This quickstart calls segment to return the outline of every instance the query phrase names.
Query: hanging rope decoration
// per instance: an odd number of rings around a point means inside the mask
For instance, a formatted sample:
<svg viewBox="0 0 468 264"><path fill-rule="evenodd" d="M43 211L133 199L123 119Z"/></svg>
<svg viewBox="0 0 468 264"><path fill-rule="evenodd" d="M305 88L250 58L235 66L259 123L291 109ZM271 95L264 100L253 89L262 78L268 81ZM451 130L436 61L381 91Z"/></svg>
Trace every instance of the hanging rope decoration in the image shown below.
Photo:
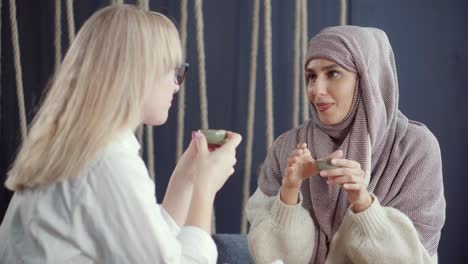
<svg viewBox="0 0 468 264"><path fill-rule="evenodd" d="M293 128L298 127L299 123L300 91L301 86L300 83L301 78L300 75L300 57L301 53L300 44L301 14L302 0L295 0L294 25L294 53L293 58L294 56L293 85L293 99L292 106L293 104L292 120L292 124L291 124Z"/></svg>
<svg viewBox="0 0 468 264"><path fill-rule="evenodd" d="M148 169L150 177L154 180L155 174L155 163L154 146L153 127L147 125L146 128L146 143L147 151Z"/></svg>
<svg viewBox="0 0 468 264"><path fill-rule="evenodd" d="M144 127L143 125L139 125L136 131L136 135L139 143L140 144L139 155L142 156L143 152L144 145L143 138Z"/></svg>
<svg viewBox="0 0 468 264"><path fill-rule="evenodd" d="M138 3L138 7L141 9L148 11L149 9L149 0L139 0Z"/></svg>
<svg viewBox="0 0 468 264"><path fill-rule="evenodd" d="M55 50L55 70L57 70L61 62L62 53L61 48L61 0L55 0L55 38L54 42Z"/></svg>
<svg viewBox="0 0 468 264"><path fill-rule="evenodd" d="M19 41L16 12L16 5L15 0L9 0L10 8L10 14L11 26L12 40L14 59L14 64L16 75L17 93L19 113L20 125L22 140L24 141L26 137L27 133L27 124L25 107L23 85L22 76L22 72Z"/></svg>
<svg viewBox="0 0 468 264"><path fill-rule="evenodd" d="M340 25L346 25L347 23L347 0L341 0L340 3Z"/></svg>
<svg viewBox="0 0 468 264"><path fill-rule="evenodd" d="M272 76L272 43L271 20L271 0L265 0L264 3L264 38L265 60L265 80L266 92L265 90L266 104L266 143L267 151L273 142L274 134L273 109L273 99Z"/></svg>
<svg viewBox="0 0 468 264"><path fill-rule="evenodd" d="M251 172L252 160L253 136L254 132L255 104L256 92L255 90L257 78L257 68L258 46L259 18L260 4L260 0L253 0L253 7L252 30L251 36L252 40L252 46L250 54L250 74L249 87L248 106L247 129L245 160L243 183L243 194L241 216L242 214L241 223L241 234L247 234L247 219L244 208L246 208L246 206L250 193Z"/></svg>
<svg viewBox="0 0 468 264"><path fill-rule="evenodd" d="M75 36L75 26L74 17L73 4L73 0L66 0L67 16L68 28L69 44L70 46Z"/></svg>
<svg viewBox="0 0 468 264"><path fill-rule="evenodd" d="M146 139L147 155L148 165L148 169L151 179L153 179L154 181L155 173L154 147L153 134L153 127L151 126L146 126Z"/></svg>
<svg viewBox="0 0 468 264"><path fill-rule="evenodd" d="M302 20L301 27L302 32L301 35L301 40L302 42L300 50L301 50L301 56L299 65L301 66L300 70L302 93L302 123L309 119L310 111L309 109L310 105L309 100L307 94L307 81L305 78L303 63L305 60L308 48L308 23L307 0L301 0L302 4L301 11L302 9L301 18L301 22Z"/></svg>
<svg viewBox="0 0 468 264"><path fill-rule="evenodd" d="M178 98L178 113L177 120L178 124L177 129L176 154L176 160L179 160L183 152L184 142L184 131L185 109L185 85L186 84L182 83L179 91ZM183 56L185 59L186 53L187 26L188 13L187 0L181 0L181 18L180 25L182 48L183 52Z"/></svg>
<svg viewBox="0 0 468 264"><path fill-rule="evenodd" d="M195 0L194 4L196 25L197 51L198 55L199 83L199 88L201 120L201 126L203 130L209 128L208 117L207 89L206 86L206 75L205 54L204 39L203 10L202 8L203 4L202 0ZM212 222L212 233L215 234L216 232L216 219L215 210L213 207Z"/></svg>
<svg viewBox="0 0 468 264"><path fill-rule="evenodd" d="M203 21L202 0L195 0L195 11L196 27L197 45L199 76L199 90L200 96L201 118L201 123L202 129L206 129L209 127L208 120L208 112L206 80L205 52L204 41L204 28Z"/></svg>

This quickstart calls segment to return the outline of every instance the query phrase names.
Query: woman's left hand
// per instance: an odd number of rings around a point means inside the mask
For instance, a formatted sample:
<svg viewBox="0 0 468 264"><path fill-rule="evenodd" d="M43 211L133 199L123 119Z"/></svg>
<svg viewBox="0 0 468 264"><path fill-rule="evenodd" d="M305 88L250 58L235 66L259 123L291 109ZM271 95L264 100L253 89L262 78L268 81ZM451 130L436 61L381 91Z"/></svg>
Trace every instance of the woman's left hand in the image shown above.
<svg viewBox="0 0 468 264"><path fill-rule="evenodd" d="M348 200L352 205L352 210L356 213L364 211L374 202L372 197L367 189L367 185L365 179L365 173L362 169L359 163L353 160L343 159L332 159L332 165L338 166L338 168L320 171L320 176L327 178L327 184L339 184L348 194Z"/></svg>
<svg viewBox="0 0 468 264"><path fill-rule="evenodd" d="M197 171L195 159L198 151L196 143L194 137L196 132L192 132L192 139L188 147L180 158L175 168L171 177L175 180L179 181L184 184L192 185L194 181L195 171Z"/></svg>

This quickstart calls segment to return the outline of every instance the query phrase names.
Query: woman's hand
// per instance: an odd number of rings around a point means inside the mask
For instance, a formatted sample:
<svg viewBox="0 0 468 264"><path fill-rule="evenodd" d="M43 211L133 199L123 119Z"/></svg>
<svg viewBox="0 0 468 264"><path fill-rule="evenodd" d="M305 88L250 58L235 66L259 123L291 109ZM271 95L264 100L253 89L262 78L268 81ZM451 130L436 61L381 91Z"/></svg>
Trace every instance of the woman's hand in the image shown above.
<svg viewBox="0 0 468 264"><path fill-rule="evenodd" d="M352 160L335 158L331 160L332 164L339 167L339 168L324 170L320 172L320 176L327 178L327 184L339 184L348 194L348 201L353 205L352 209L356 214L365 210L373 203L373 199L368 190L365 180L365 173L358 162Z"/></svg>
<svg viewBox="0 0 468 264"><path fill-rule="evenodd" d="M296 150L292 152L292 153L288 159L288 166L286 170L285 175L282 180L282 185L280 197L281 201L289 205L298 204L298 195L300 187L302 183L305 179L309 178L318 174L318 171L315 165L315 161L312 157L310 152L307 147L306 143L298 145ZM327 158L329 159L336 158L340 158L342 155L342 151L338 150L330 154Z"/></svg>
<svg viewBox="0 0 468 264"><path fill-rule="evenodd" d="M196 175L194 180L195 184L195 188L200 188L214 195L224 184L227 180L234 172L234 166L237 162L236 157L236 149L242 139L241 135L236 133L227 131L226 133L227 137L227 142L220 147L213 150L209 149L206 137L200 132L196 132L195 136L198 152L195 161L197 170L195 171L197 175Z"/></svg>
<svg viewBox="0 0 468 264"><path fill-rule="evenodd" d="M196 132L192 132L192 139L188 147L179 160L173 172L168 184L162 205L165 209L172 217L180 227L185 224L192 196L196 172L198 170L196 161L198 149L195 137Z"/></svg>
<svg viewBox="0 0 468 264"><path fill-rule="evenodd" d="M180 181L184 184L188 184L192 185L194 181L194 177L198 169L196 168L197 164L196 159L198 150L195 136L197 132L193 131L192 134L192 139L188 147L179 160L172 174L171 179Z"/></svg>
<svg viewBox="0 0 468 264"><path fill-rule="evenodd" d="M286 170L286 174L282 181L282 186L285 188L300 188L302 181L308 178L317 174L317 170L313 159L310 152L307 148L307 143L302 144L297 146L296 150L292 152L292 153L288 159L288 165Z"/></svg>
<svg viewBox="0 0 468 264"><path fill-rule="evenodd" d="M186 225L199 227L209 233L211 230L211 220L214 198L216 194L234 172L234 166L236 162L236 149L242 139L240 135L232 132L227 132L227 137L228 141L222 146L211 152L208 146L206 138L200 131L195 134L195 140L198 151L194 162L196 169L194 177L194 185L192 198L187 218Z"/></svg>

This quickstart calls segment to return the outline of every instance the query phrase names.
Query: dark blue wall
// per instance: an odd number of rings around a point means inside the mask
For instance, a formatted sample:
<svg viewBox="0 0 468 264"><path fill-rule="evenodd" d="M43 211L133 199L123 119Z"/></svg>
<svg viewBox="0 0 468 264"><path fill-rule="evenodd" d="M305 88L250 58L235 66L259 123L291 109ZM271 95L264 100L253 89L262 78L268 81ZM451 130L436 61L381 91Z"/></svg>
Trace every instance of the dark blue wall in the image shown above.
<svg viewBox="0 0 468 264"><path fill-rule="evenodd" d="M465 225L468 206L465 188L468 184L463 162L468 155L466 135L468 131L468 107L465 103L468 93L466 87L468 72L468 37L467 0L406 0L378 1L349 1L349 24L378 27L387 32L395 53L400 85L400 108L409 118L424 122L433 132L439 140L443 157L445 191L447 202L447 219L439 249L440 263L462 263L468 256L468 244L463 239L468 236L468 229ZM251 37L252 1L234 1L204 0L204 6L208 96L209 100L209 122L211 127L230 129L246 135L247 102ZM54 1L36 1L18 0L18 15L27 110L31 119L36 108L43 89L53 69L54 53L53 41ZM276 136L291 128L292 97L294 1L275 0L272 8L274 110ZM19 138L16 98L9 23L8 1L3 0L1 67L0 176L3 180L8 167L14 156ZM240 228L241 199L245 144L239 147L237 171L217 197L216 208L218 233L238 233ZM161 200L175 161L176 105L172 110L169 122L155 131L156 152L157 196ZM191 132L199 128L200 124L194 15L189 11L188 60L192 65L187 82L186 146ZM258 77L253 169L254 174L265 157L265 124L262 11L261 14ZM339 18L339 0L309 1L308 8L310 37L326 26L338 25ZM78 28L89 15L99 7L106 5L108 1L75 1L75 17ZM179 1L151 1L151 9L162 11L179 21ZM11 194L0 186L0 217L6 209ZM67 47L65 22L63 28L63 48ZM256 187L256 176L252 180L252 192ZM189 1L189 8L193 11L193 1Z"/></svg>

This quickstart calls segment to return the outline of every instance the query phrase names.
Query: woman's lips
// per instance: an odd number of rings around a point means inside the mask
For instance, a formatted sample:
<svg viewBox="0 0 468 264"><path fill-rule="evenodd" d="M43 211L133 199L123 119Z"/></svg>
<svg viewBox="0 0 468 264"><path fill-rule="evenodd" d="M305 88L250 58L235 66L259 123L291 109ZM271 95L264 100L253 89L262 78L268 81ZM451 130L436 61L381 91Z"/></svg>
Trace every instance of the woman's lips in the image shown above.
<svg viewBox="0 0 468 264"><path fill-rule="evenodd" d="M333 104L334 103L318 103L317 106L317 110L320 112L324 112L328 110Z"/></svg>

